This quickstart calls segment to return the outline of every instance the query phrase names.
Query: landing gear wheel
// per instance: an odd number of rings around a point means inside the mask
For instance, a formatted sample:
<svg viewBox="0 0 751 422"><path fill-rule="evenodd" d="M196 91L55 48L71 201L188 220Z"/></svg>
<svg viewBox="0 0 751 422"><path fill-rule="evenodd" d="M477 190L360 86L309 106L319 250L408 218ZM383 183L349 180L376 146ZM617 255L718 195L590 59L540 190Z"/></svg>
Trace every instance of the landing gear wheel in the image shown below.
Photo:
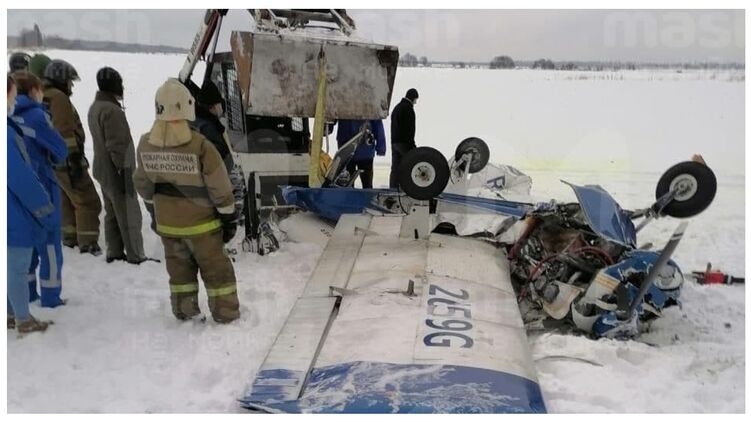
<svg viewBox="0 0 751 422"><path fill-rule="evenodd" d="M428 200L433 198L440 194L445 188L449 180L450 170L447 162L444 156L436 149L429 147L418 147L407 153L404 157L398 168L397 177L401 189L409 196L418 200Z"/></svg>
<svg viewBox="0 0 751 422"><path fill-rule="evenodd" d="M673 189L678 189L679 191L674 200L663 208L662 213L677 218L687 218L699 214L711 204L715 196L717 188L716 176L708 166L697 162L688 161L679 163L668 169L661 177L656 188L656 198L658 199Z"/></svg>
<svg viewBox="0 0 751 422"><path fill-rule="evenodd" d="M475 137L465 138L457 147L455 154L455 160L458 162L464 154L471 154L471 162L469 168L469 173L476 173L482 170L488 163L490 153L488 145L482 139Z"/></svg>

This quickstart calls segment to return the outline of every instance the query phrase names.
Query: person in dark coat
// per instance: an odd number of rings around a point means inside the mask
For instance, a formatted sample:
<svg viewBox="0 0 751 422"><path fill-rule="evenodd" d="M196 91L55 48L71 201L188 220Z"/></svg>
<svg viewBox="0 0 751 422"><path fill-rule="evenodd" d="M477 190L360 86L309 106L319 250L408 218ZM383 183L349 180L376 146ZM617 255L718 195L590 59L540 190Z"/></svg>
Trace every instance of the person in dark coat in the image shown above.
<svg viewBox="0 0 751 422"><path fill-rule="evenodd" d="M230 178L235 199L235 206L238 218L237 223L240 227L244 225L244 202L247 192L244 174L240 165L234 161L224 126L218 118L224 114L223 105L224 101L219 88L211 81L206 79L196 97L195 120L189 123L191 127L203 135L215 146L223 161Z"/></svg>
<svg viewBox="0 0 751 422"><path fill-rule="evenodd" d="M398 177L397 175L398 167L405 154L416 147L415 140L415 116L414 107L418 98L418 93L416 89L410 88L407 92L405 97L394 108L391 115L391 142L392 158L389 188L398 188Z"/></svg>
<svg viewBox="0 0 751 422"><path fill-rule="evenodd" d="M105 215L104 219L106 250L106 262L123 261L136 265L146 261L141 231L142 227L142 216L137 196L131 179L136 167L135 148L126 115L120 102L123 98L124 90L122 77L116 70L109 67L103 67L96 74L98 90L88 112L88 123L94 146L94 160L91 172L102 188Z"/></svg>
<svg viewBox="0 0 751 422"><path fill-rule="evenodd" d="M337 142L339 149L360 131L362 124L367 123L375 139L374 144L369 145L365 143L361 143L355 151L354 155L347 165L347 169L351 176L358 170L362 170L360 177L362 188L367 189L371 189L373 180L373 163L375 155L384 156L386 152L386 142L382 120L372 120L368 121L360 120L337 120Z"/></svg>

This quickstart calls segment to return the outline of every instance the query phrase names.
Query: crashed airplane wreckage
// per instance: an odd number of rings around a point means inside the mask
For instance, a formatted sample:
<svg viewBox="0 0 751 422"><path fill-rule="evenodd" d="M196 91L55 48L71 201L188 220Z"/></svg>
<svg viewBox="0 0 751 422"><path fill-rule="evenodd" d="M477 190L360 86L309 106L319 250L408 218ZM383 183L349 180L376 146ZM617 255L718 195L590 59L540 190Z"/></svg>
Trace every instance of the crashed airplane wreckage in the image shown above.
<svg viewBox="0 0 751 422"><path fill-rule="evenodd" d="M671 257L687 225L682 221L661 251L637 248L636 234L651 221L663 216L687 218L708 208L716 193L716 177L702 162L682 162L669 169L660 179L656 189L656 202L644 210L626 211L600 186L568 184L576 194L578 203L526 203L450 192L488 165L489 147L477 137L463 140L449 163L437 150L421 146L407 155L399 170L401 189L354 189L343 170L353 149L341 148L322 188L284 187L285 201L338 223L304 291L294 307L242 403L248 408L284 412L420 412L469 413L542 412L546 411L527 341L523 315L536 314L537 323L562 322L593 337L628 338L638 335L643 323L660 316L661 310L678 303L684 277ZM486 172L481 184L499 186L499 175ZM474 214L486 223L482 231L463 220ZM370 142L365 128L349 142Z"/></svg>
<svg viewBox="0 0 751 422"><path fill-rule="evenodd" d="M283 193L287 202L336 222L344 214L375 213L402 215L410 222L409 229L399 234L404 237L435 231L479 238L494 244L506 253L514 286L527 323L530 315L539 322L568 321L570 325L595 337L623 338L638 335L640 323L659 317L662 309L677 304L684 277L678 265L670 258L687 226L682 222L661 251L637 246L637 233L652 221L663 216L687 218L702 212L713 202L717 187L714 172L703 163L690 161L677 164L664 173L657 184L655 203L644 209L634 211L624 210L601 186L591 185L579 186L563 181L572 188L579 202L573 203L545 202L536 204L498 199L503 181L522 174L510 166L505 173L490 165L480 176L479 183L466 183L471 174L479 172L487 165L489 153L487 145L479 138L468 138L459 145L450 163L438 151L428 147L420 147L408 154L399 170L401 190L340 188L341 169L331 169L324 188L284 187ZM348 151L343 147L340 168L346 165ZM483 186L468 195L467 186ZM355 142L360 135L368 137L364 128L351 142Z"/></svg>
<svg viewBox="0 0 751 422"><path fill-rule="evenodd" d="M275 244L262 212L282 201L338 222L317 265L241 403L247 408L271 412L469 413L542 412L546 410L527 341L524 316L537 311L540 321L563 321L595 337L630 337L637 334L641 323L658 316L661 310L678 302L683 275L670 257L686 226L682 223L661 252L638 249L635 234L647 223L660 216L689 217L707 208L714 196L717 181L708 166L692 162L680 163L664 174L657 186L657 202L645 210L624 211L602 187L572 185L579 203L532 203L465 194L459 187L479 182L505 186L508 174L482 175L490 156L487 144L476 137L461 141L449 163L438 150L422 146L406 155L399 171L401 190L350 188L357 175L347 175L345 167L360 142L372 142L372 135L364 128L337 152L323 178L319 168L325 122L334 119L382 119L388 115L399 54L396 46L380 45L353 37L354 23L342 9L312 10L252 9L253 31L232 31L229 52L216 52L225 10L209 9L205 16L178 78L189 87L197 61L206 60L204 80L213 79L227 100L227 132L233 150L248 179L247 249L265 250L265 239ZM312 134L307 129L307 117L315 119ZM277 186L286 185L279 197Z"/></svg>

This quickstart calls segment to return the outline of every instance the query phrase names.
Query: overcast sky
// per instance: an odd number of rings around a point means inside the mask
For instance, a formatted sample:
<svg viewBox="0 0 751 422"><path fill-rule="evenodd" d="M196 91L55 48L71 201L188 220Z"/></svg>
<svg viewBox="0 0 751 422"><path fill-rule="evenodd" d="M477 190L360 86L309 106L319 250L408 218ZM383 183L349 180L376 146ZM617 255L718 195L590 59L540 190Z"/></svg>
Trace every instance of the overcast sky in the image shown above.
<svg viewBox="0 0 751 422"><path fill-rule="evenodd" d="M380 43L397 45L401 53L408 52L434 60L488 61L495 55L510 55L513 59L596 60L647 61L663 62L694 61L745 62L745 20L743 11L713 10L641 10L631 11L609 10L376 10L350 9L349 13L356 21L359 35ZM90 40L105 40L190 47L204 10L8 10L8 35L17 35L22 28L38 23L43 33ZM250 16L244 11L230 11L222 31L224 40L229 35L228 29L250 29Z"/></svg>

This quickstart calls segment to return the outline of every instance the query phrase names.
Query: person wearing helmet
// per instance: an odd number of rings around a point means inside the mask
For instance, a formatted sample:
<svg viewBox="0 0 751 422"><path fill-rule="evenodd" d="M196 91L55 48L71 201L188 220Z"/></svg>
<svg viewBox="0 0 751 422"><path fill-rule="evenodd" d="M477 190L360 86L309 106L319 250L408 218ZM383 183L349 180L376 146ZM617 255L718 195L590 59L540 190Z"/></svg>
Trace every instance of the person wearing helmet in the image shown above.
<svg viewBox="0 0 751 422"><path fill-rule="evenodd" d="M91 173L101 186L105 210L104 225L105 229L106 259L108 263L118 260L123 260L133 264L139 264L146 260L141 232L142 220L141 211L133 185L132 176L135 169L135 155L134 146L127 118L120 102L123 98L124 90L122 77L114 68L104 67L97 72L96 78L99 91L95 94L95 99L88 112L88 123L94 146L94 160Z"/></svg>
<svg viewBox="0 0 751 422"><path fill-rule="evenodd" d="M31 58L29 54L22 52L16 52L11 54L9 58L9 67L11 73L21 70L28 70Z"/></svg>
<svg viewBox="0 0 751 422"><path fill-rule="evenodd" d="M71 101L73 82L80 79L75 68L64 60L52 60L46 67L44 72L45 86L43 101L48 107L55 127L66 141L68 156L65 163L57 167L56 173L62 193L62 222L63 244L71 248L78 246L81 253L90 253L96 256L101 255L101 249L98 244L99 232L99 215L101 211L101 202L88 171L89 165L84 153L85 133L77 111Z"/></svg>
<svg viewBox="0 0 751 422"><path fill-rule="evenodd" d="M162 239L169 278L171 304L174 316L180 320L203 319L198 304L198 273L199 269L207 292L209 305L213 319L219 323L228 323L240 317L235 274L232 264L223 247L234 236L237 226L237 219L232 188L226 168L218 151L210 141L189 126L188 122L195 120L195 101L187 88L178 79L169 79L157 90L155 98L156 119L150 131L141 137L136 155L138 165L133 177L136 190L143 199L152 218L152 227Z"/></svg>
<svg viewBox="0 0 751 422"><path fill-rule="evenodd" d="M37 53L30 59L29 66L29 71L34 75L40 79L44 80L44 73L47 66L52 60L46 55L41 53Z"/></svg>

